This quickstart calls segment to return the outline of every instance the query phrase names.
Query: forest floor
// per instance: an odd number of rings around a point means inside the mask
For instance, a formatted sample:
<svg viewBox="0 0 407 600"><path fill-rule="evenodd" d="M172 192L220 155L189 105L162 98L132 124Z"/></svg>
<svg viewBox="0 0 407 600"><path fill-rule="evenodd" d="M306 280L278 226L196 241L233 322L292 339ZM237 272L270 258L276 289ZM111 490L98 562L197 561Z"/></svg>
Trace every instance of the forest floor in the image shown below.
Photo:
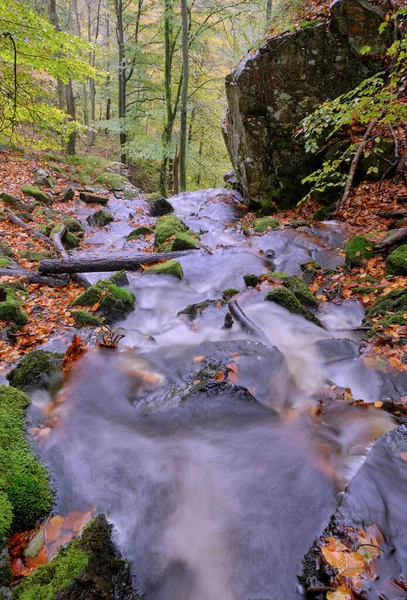
<svg viewBox="0 0 407 600"><path fill-rule="evenodd" d="M33 183L33 173L39 168L45 169L56 182L52 191L52 204L45 208L38 206L31 214L30 227L45 226L49 221L49 208L62 216L75 217L75 207L78 201L78 188L90 183L103 172L108 162L98 157L84 157L74 163L54 155L28 156L13 152L2 153L0 168L1 192L7 192L24 201L21 186ZM75 327L69 305L82 289L77 282L70 281L65 287L52 287L36 284L27 284L28 295L22 299L22 307L29 320L13 337L13 344L6 338L0 339L0 365L7 368L29 352L49 340L50 336L60 328ZM384 255L377 255L363 262L360 267L338 267L335 273L319 271L315 280L308 286L321 302L332 301L336 303L351 299L359 300L366 309L373 304L377 295L406 288L406 277L387 275ZM349 239L355 235L363 235L373 242L377 242L388 236L389 220L377 215L382 211L400 210L407 197L407 186L403 183L397 185L388 180L383 186L376 182L364 182L354 189L347 203L334 218L347 223ZM53 248L32 236L30 232L9 221L5 212L6 204L0 199L0 243L6 243L14 252L13 260L26 270L35 271L40 261L27 258L27 251L55 254ZM407 356L404 345L407 339L407 325L393 324L383 328L379 317L373 327L373 335L364 342L375 354L386 356L394 368L407 371ZM291 210L281 211L276 215L281 225L290 226L293 220L303 219L311 223L313 214L320 205L311 201ZM70 187L75 189L74 197L67 201L62 200L63 191ZM247 213L241 221L241 227L251 222L256 218L256 213ZM9 275L0 276L0 284L10 281ZM6 322L0 322L0 327L5 330ZM86 243L81 243L81 249L86 249Z"/></svg>

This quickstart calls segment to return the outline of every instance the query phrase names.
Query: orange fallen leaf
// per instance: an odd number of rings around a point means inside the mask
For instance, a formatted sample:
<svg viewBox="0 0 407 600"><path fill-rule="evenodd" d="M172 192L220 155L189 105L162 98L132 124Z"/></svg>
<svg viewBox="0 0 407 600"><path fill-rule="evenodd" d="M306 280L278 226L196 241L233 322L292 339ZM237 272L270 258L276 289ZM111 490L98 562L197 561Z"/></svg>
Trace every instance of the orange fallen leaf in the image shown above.
<svg viewBox="0 0 407 600"><path fill-rule="evenodd" d="M196 362L200 362L205 359L205 355L197 355L199 356L194 356L193 358L193 362L196 363Z"/></svg>
<svg viewBox="0 0 407 600"><path fill-rule="evenodd" d="M219 372L215 375L214 379L218 381L223 381L225 378L225 376L224 372Z"/></svg>
<svg viewBox="0 0 407 600"><path fill-rule="evenodd" d="M60 529L62 526L64 522L64 517L63 517L60 515L55 515L57 516L52 517L49 521L53 527L57 528L55 529Z"/></svg>
<svg viewBox="0 0 407 600"><path fill-rule="evenodd" d="M43 546L38 554L35 558L31 559L28 557L25 559L26 565L29 569L33 569L42 564L44 564L47 562L48 558L47 552L45 546Z"/></svg>
<svg viewBox="0 0 407 600"><path fill-rule="evenodd" d="M333 592L331 592L331 591L327 593L327 600L353 600L353 595L351 591L347 586L343 585L341 585L338 589Z"/></svg>

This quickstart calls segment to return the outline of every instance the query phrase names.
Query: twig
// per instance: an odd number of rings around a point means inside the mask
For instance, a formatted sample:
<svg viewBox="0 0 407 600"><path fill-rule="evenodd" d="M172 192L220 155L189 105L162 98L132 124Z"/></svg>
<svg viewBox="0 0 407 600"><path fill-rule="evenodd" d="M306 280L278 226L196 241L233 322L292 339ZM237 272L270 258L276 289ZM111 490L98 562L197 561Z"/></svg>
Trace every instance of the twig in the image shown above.
<svg viewBox="0 0 407 600"><path fill-rule="evenodd" d="M378 253L385 251L392 247L392 246L397 245L407 239L407 227L406 227L399 230L395 233L387 238L386 238L381 242L377 243L374 247L374 251Z"/></svg>
<svg viewBox="0 0 407 600"><path fill-rule="evenodd" d="M252 335L262 342L266 344L271 344L265 333L262 329L249 319L242 310L236 300L231 300L228 305L230 314L241 326L244 331Z"/></svg>

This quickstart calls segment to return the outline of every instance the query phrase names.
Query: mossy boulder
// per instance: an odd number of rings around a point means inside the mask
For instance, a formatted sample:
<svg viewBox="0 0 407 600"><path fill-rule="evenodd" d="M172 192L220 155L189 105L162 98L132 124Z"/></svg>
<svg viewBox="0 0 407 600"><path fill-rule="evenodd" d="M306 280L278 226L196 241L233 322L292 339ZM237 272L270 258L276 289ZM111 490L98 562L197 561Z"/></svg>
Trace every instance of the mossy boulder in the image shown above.
<svg viewBox="0 0 407 600"><path fill-rule="evenodd" d="M334 205L331 205L327 206L323 206L318 209L313 213L312 217L313 221L323 221L332 219L334 215L335 210L335 206Z"/></svg>
<svg viewBox="0 0 407 600"><path fill-rule="evenodd" d="M93 285L75 299L70 306L90 307L99 304L96 316L105 318L105 322L109 324L125 318L130 312L134 310L135 300L135 295L130 291L117 285L110 280L102 280Z"/></svg>
<svg viewBox="0 0 407 600"><path fill-rule="evenodd" d="M222 298L226 301L230 300L232 297L240 293L240 290L238 290L234 288L228 288L222 292Z"/></svg>
<svg viewBox="0 0 407 600"><path fill-rule="evenodd" d="M273 229L279 227L280 223L275 219L271 217L264 217L260 218L257 218L253 223L253 228L256 233L263 233L269 228Z"/></svg>
<svg viewBox="0 0 407 600"><path fill-rule="evenodd" d="M194 321L198 315L202 313L203 310L210 306L215 306L219 303L223 305L224 301L217 299L219 300L207 300L197 303L189 305L185 308L178 312L177 315L187 315L190 321Z"/></svg>
<svg viewBox="0 0 407 600"><path fill-rule="evenodd" d="M129 181L127 178L117 173L110 172L106 172L100 176L96 179L95 183L101 184L106 187L112 190L122 190Z"/></svg>
<svg viewBox="0 0 407 600"><path fill-rule="evenodd" d="M149 227L145 226L140 226L131 231L126 237L126 240L129 241L133 240L145 235L154 233L154 230Z"/></svg>
<svg viewBox="0 0 407 600"><path fill-rule="evenodd" d="M273 271L271 271L267 273L267 278L272 279L276 279L285 280L289 279L289 275L287 273L283 272Z"/></svg>
<svg viewBox="0 0 407 600"><path fill-rule="evenodd" d="M169 276L175 277L181 280L183 278L184 274L181 264L176 260L171 260L155 265L142 272L145 274L168 275Z"/></svg>
<svg viewBox="0 0 407 600"><path fill-rule="evenodd" d="M7 374L7 378L11 386L25 391L34 388L43 387L49 389L57 388L61 380L63 354L48 352L41 350L34 350L29 354L22 358L16 367Z"/></svg>
<svg viewBox="0 0 407 600"><path fill-rule="evenodd" d="M112 540L112 528L104 515L98 515L87 526L83 531L81 537L74 540L66 547L61 550L53 560L39 567L14 588L13 593L14 600L111 600L142 600L141 596L137 595L132 585L128 563L122 559Z"/></svg>
<svg viewBox="0 0 407 600"><path fill-rule="evenodd" d="M63 223L66 227L69 232L77 234L82 234L86 231L82 223L78 220L71 217L68 217L63 220Z"/></svg>
<svg viewBox="0 0 407 600"><path fill-rule="evenodd" d="M114 221L114 216L109 212L102 209L96 212L92 215L88 216L87 220L90 225L95 225L99 227L104 227L108 225Z"/></svg>
<svg viewBox="0 0 407 600"><path fill-rule="evenodd" d="M297 314L319 326L323 327L322 323L319 320L313 313L303 306L291 290L283 287L279 287L274 289L266 295L265 300L267 301L274 302L283 307L293 314Z"/></svg>
<svg viewBox="0 0 407 600"><path fill-rule="evenodd" d="M0 385L0 519L3 529L0 533L0 539L6 533L22 530L35 525L37 521L46 516L52 508L53 498L48 473L35 456L26 438L25 423L25 412L29 402L28 397L20 391L10 386Z"/></svg>
<svg viewBox="0 0 407 600"><path fill-rule="evenodd" d="M307 306L314 307L318 307L318 300L301 279L296 276L292 276L283 281L283 285L289 289L295 296L301 304L305 304Z"/></svg>
<svg viewBox="0 0 407 600"><path fill-rule="evenodd" d="M24 326L28 321L28 317L26 313L22 310L20 303L13 300L7 300L0 302L0 320L4 321L8 321L13 323L19 327Z"/></svg>
<svg viewBox="0 0 407 600"><path fill-rule="evenodd" d="M38 187L30 185L25 185L20 188L23 193L31 197L32 197L39 202L43 204L50 204L51 200L48 195L41 191Z"/></svg>
<svg viewBox="0 0 407 600"><path fill-rule="evenodd" d="M75 248L79 246L81 242L81 238L73 233L67 229L62 237L62 242L65 248L69 250ZM55 234L60 232L62 225L63 224L59 223L51 230L50 236L52 239Z"/></svg>
<svg viewBox="0 0 407 600"><path fill-rule="evenodd" d="M398 275L407 276L407 245L403 244L391 252L388 257L386 261L386 272L391 275Z"/></svg>
<svg viewBox="0 0 407 600"><path fill-rule="evenodd" d="M33 211L34 207L26 204L19 200L15 195L6 192L0 193L0 197L4 202L5 204L11 207L15 210L29 213Z"/></svg>
<svg viewBox="0 0 407 600"><path fill-rule="evenodd" d="M170 238L178 233L183 233L188 231L188 227L179 219L174 215L169 215L164 217L161 217L157 220L155 232L155 245L163 245Z"/></svg>
<svg viewBox="0 0 407 600"><path fill-rule="evenodd" d="M129 284L129 280L127 274L125 270L121 270L121 271L114 273L109 279L110 281L120 287L128 286Z"/></svg>
<svg viewBox="0 0 407 600"><path fill-rule="evenodd" d="M381 327L386 327L392 324L405 325L407 321L404 315L407 315L407 287L399 290L395 290L387 294L379 296L371 306L366 311L364 321L364 325L372 325L372 320L375 319L377 325Z"/></svg>
<svg viewBox="0 0 407 600"><path fill-rule="evenodd" d="M259 276L254 274L247 274L243 276L244 282L247 287L255 287L259 284L260 280Z"/></svg>
<svg viewBox="0 0 407 600"><path fill-rule="evenodd" d="M277 213L278 209L274 202L270 200L265 200L261 210L261 213L268 216Z"/></svg>
<svg viewBox="0 0 407 600"><path fill-rule="evenodd" d="M174 207L163 197L162 197L150 202L151 206L151 216L155 217L159 217L174 212Z"/></svg>
<svg viewBox="0 0 407 600"><path fill-rule="evenodd" d="M348 241L345 246L345 250L346 264L351 267L357 267L362 265L363 260L373 258L374 254L374 246L373 242L369 241L363 236L355 236Z"/></svg>
<svg viewBox="0 0 407 600"><path fill-rule="evenodd" d="M190 250L198 248L202 245L201 244L198 239L189 235L189 231L185 233L177 233L175 236L171 246L171 251L177 251Z"/></svg>
<svg viewBox="0 0 407 600"><path fill-rule="evenodd" d="M75 322L79 327L87 326L94 327L100 327L103 325L103 321L89 312L84 310L72 310L71 315Z"/></svg>

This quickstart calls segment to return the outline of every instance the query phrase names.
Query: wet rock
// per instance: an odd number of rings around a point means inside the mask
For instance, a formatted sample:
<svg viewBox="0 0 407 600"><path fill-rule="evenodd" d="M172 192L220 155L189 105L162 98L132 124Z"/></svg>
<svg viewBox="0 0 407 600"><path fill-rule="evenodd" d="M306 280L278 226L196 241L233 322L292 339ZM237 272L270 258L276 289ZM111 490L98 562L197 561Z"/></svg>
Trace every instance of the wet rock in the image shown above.
<svg viewBox="0 0 407 600"><path fill-rule="evenodd" d="M201 244L197 238L191 236L186 233L177 233L175 236L171 246L171 251L177 251L190 250L200 248Z"/></svg>
<svg viewBox="0 0 407 600"><path fill-rule="evenodd" d="M318 209L313 213L312 217L313 221L324 221L332 219L334 215L335 210L335 206L334 205L331 205L327 206L323 206Z"/></svg>
<svg viewBox="0 0 407 600"><path fill-rule="evenodd" d="M46 564L41 566L31 575L25 578L21 584L15 588L14 596L16 600L28 600L34 597L39 598L49 598L53 600L134 600L141 599L132 586L130 571L127 562L122 559L119 552L112 539L112 527L104 515L98 515L84 530L80 538L73 541L65 548L61 550L53 560Z"/></svg>
<svg viewBox="0 0 407 600"><path fill-rule="evenodd" d="M362 261L366 259L373 258L374 254L374 243L369 241L363 236L355 236L348 241L345 246L345 250L346 264L351 267L356 267L362 265Z"/></svg>
<svg viewBox="0 0 407 600"><path fill-rule="evenodd" d="M222 306L224 301L220 300L206 300L201 302L189 305L177 313L177 316L185 314L187 315L190 321L194 321L199 314L205 309L210 306L216 306L219 302Z"/></svg>
<svg viewBox="0 0 407 600"><path fill-rule="evenodd" d="M24 555L30 558L35 558L39 553L45 542L45 534L44 530L41 530L33 537L24 551Z"/></svg>
<svg viewBox="0 0 407 600"><path fill-rule="evenodd" d="M316 342L316 346L325 363L353 360L358 358L360 354L360 344L354 341L347 339L327 339L325 340L319 340Z"/></svg>
<svg viewBox="0 0 407 600"><path fill-rule="evenodd" d="M222 292L222 298L226 301L230 300L232 297L240 293L240 290L238 290L234 288L228 288Z"/></svg>
<svg viewBox="0 0 407 600"><path fill-rule="evenodd" d="M300 227L308 227L310 226L310 222L304 219L294 219L290 222L291 228L292 226L295 230L296 229Z"/></svg>
<svg viewBox="0 0 407 600"><path fill-rule="evenodd" d="M80 199L86 203L96 203L105 205L108 203L109 199L106 197L93 193L88 192L84 191L86 192L80 192Z"/></svg>
<svg viewBox="0 0 407 600"><path fill-rule="evenodd" d="M130 282L128 277L126 271L122 270L112 275L109 279L115 284L120 287L128 286Z"/></svg>
<svg viewBox="0 0 407 600"><path fill-rule="evenodd" d="M51 390L58 387L62 378L62 366L63 354L48 352L41 350L34 350L19 361L18 365L7 374L7 378L11 386L20 389L24 391L42 387Z"/></svg>
<svg viewBox="0 0 407 600"><path fill-rule="evenodd" d="M79 246L82 239L73 233L67 229L62 237L62 242L65 247L69 250L75 248ZM54 235L60 231L63 223L58 223L52 230L50 234L51 240Z"/></svg>
<svg viewBox="0 0 407 600"><path fill-rule="evenodd" d="M101 280L90 287L76 298L70 306L91 307L99 303L99 307L95 314L98 317L104 317L106 323L111 324L116 321L124 319L130 312L134 310L135 296L131 291L117 285L110 280Z"/></svg>
<svg viewBox="0 0 407 600"><path fill-rule="evenodd" d="M55 183L51 176L50 176L49 172L41 168L38 168L34 173L34 184L37 186L52 188L53 187Z"/></svg>
<svg viewBox="0 0 407 600"><path fill-rule="evenodd" d="M257 402L253 395L244 387L236 385L232 385L227 382L209 381L195 387L192 393L183 398L181 402L202 401L216 399L223 397L231 398L234 400L246 402Z"/></svg>
<svg viewBox="0 0 407 600"><path fill-rule="evenodd" d="M143 274L147 274L166 275L174 277L181 279L183 278L184 274L181 264L176 260L170 260L165 262L151 267L143 271Z"/></svg>
<svg viewBox="0 0 407 600"><path fill-rule="evenodd" d="M69 232L74 233L80 236L84 234L85 230L85 229L82 223L78 220L71 217L68 217L62 220L63 223L66 227Z"/></svg>
<svg viewBox="0 0 407 600"><path fill-rule="evenodd" d="M129 241L133 240L146 235L149 234L153 234L154 230L149 227L145 226L140 226L131 231L126 237L126 240Z"/></svg>
<svg viewBox="0 0 407 600"><path fill-rule="evenodd" d="M32 197L36 200L42 204L50 204L51 200L49 196L40 190L38 187L30 185L23 185L25 186L21 186L21 191L25 194Z"/></svg>
<svg viewBox="0 0 407 600"><path fill-rule="evenodd" d="M386 271L388 274L406 276L407 274L407 245L403 244L391 252L388 257L386 261Z"/></svg>
<svg viewBox="0 0 407 600"><path fill-rule="evenodd" d="M104 210L100 210L91 215L87 216L87 222L91 225L95 225L100 227L104 227L114 221L114 216L110 213Z"/></svg>
<svg viewBox="0 0 407 600"><path fill-rule="evenodd" d="M103 326L103 321L93 315L89 312L84 310L72 310L71 315L75 322L77 326L81 327L86 326L95 327L99 327Z"/></svg>
<svg viewBox="0 0 407 600"><path fill-rule="evenodd" d="M391 26L387 28L384 36L377 33L389 9L387 2L364 2L360 0L338 0L332 4L330 26L321 23L290 33L284 33L269 40L256 52L252 52L228 75L226 82L228 113L222 129L231 160L245 197L261 203L268 199L280 206L293 205L305 195L301 180L320 165L324 158L307 155L300 139L292 137L292 132L301 120L314 110L315 105L339 97L382 69L386 50L393 42ZM371 47L367 55L361 56L360 51L363 46Z"/></svg>
<svg viewBox="0 0 407 600"><path fill-rule="evenodd" d="M154 217L159 217L173 212L174 208L165 198L161 197L151 202L152 205L151 210L151 215Z"/></svg>
<svg viewBox="0 0 407 600"><path fill-rule="evenodd" d="M291 290L279 287L273 290L266 295L265 300L267 301L274 302L285 308L290 312L294 314L297 314L312 322L322 328L323 326L319 319L310 311L304 307Z"/></svg>
<svg viewBox="0 0 407 600"><path fill-rule="evenodd" d="M155 236L155 245L161 246L172 236L174 236L178 233L183 233L188 231L188 227L179 219L174 215L170 215L168 216L159 218L156 223Z"/></svg>
<svg viewBox="0 0 407 600"><path fill-rule="evenodd" d="M63 201L67 202L73 199L75 194L75 190L71 187L65 189L62 191L63 197Z"/></svg>

